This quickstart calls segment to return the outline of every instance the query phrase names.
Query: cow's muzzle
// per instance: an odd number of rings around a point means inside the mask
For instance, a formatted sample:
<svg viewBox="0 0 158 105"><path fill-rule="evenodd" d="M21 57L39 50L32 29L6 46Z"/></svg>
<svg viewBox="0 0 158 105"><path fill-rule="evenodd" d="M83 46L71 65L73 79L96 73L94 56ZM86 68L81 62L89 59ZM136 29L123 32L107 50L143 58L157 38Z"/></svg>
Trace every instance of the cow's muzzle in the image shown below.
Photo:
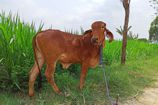
<svg viewBox="0 0 158 105"><path fill-rule="evenodd" d="M102 45L102 44L104 40L98 41L100 40L96 37L92 37L91 40L91 41L94 45L98 45L98 46Z"/></svg>
<svg viewBox="0 0 158 105"><path fill-rule="evenodd" d="M98 42L98 38L94 37L92 37L91 42L95 44L99 43Z"/></svg>

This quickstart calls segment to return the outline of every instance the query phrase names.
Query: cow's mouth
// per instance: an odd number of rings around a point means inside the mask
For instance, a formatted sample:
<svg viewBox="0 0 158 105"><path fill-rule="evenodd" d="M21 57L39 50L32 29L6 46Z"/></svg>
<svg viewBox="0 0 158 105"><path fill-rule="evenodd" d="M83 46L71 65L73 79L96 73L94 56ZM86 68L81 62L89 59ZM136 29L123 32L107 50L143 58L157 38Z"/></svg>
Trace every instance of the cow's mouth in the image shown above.
<svg viewBox="0 0 158 105"><path fill-rule="evenodd" d="M91 41L94 45L101 46L103 43L105 39L100 40L97 38L92 38Z"/></svg>
<svg viewBox="0 0 158 105"><path fill-rule="evenodd" d="M92 39L91 42L95 45L100 45L99 41L97 40Z"/></svg>
<svg viewBox="0 0 158 105"><path fill-rule="evenodd" d="M94 45L98 46L102 46L103 42L104 41L95 41L97 42L93 43Z"/></svg>

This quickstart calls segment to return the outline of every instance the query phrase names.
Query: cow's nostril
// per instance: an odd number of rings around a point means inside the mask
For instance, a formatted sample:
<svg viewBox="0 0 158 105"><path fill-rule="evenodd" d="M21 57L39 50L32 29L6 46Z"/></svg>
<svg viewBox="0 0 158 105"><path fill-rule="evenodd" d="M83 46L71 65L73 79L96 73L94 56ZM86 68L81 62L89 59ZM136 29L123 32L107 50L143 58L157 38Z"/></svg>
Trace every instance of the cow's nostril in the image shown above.
<svg viewBox="0 0 158 105"><path fill-rule="evenodd" d="M98 38L94 38L96 37L92 38L92 42L94 43L98 42Z"/></svg>
<svg viewBox="0 0 158 105"><path fill-rule="evenodd" d="M98 41L98 38L95 38L96 41Z"/></svg>

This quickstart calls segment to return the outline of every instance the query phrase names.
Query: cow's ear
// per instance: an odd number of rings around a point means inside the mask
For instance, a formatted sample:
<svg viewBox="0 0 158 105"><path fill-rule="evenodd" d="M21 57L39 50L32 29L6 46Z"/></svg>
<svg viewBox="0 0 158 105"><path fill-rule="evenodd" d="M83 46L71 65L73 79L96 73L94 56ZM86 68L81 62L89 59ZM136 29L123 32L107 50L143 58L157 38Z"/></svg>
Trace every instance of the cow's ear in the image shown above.
<svg viewBox="0 0 158 105"><path fill-rule="evenodd" d="M114 40L114 36L113 36L112 32L107 29L106 30L106 34L109 39L109 42L112 42Z"/></svg>
<svg viewBox="0 0 158 105"><path fill-rule="evenodd" d="M84 33L84 35L92 32L92 30L90 28L88 31L87 29Z"/></svg>

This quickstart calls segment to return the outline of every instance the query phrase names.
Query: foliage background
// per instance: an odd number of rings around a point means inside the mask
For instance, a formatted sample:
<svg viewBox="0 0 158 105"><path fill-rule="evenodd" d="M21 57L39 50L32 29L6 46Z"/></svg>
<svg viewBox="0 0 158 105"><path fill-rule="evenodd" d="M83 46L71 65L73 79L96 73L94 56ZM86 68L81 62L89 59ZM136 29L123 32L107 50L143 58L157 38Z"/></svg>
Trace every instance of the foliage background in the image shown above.
<svg viewBox="0 0 158 105"><path fill-rule="evenodd" d="M158 41L158 15L152 22L150 26L149 35L149 40L152 41Z"/></svg>
<svg viewBox="0 0 158 105"><path fill-rule="evenodd" d="M17 15L12 15L11 11L8 16L3 12L1 13L0 14L0 89L3 90L22 91L26 91L28 86L28 74L31 68L34 63L33 53L32 46L32 38L37 32L42 30L43 25L41 22L41 25L37 28L35 28L35 24L33 21L30 25L30 23L26 23L20 19L21 18ZM151 44L145 41L141 41L136 39L133 39L128 41L127 48L127 61L144 60L145 60L150 57L155 56L158 52L158 45L154 44ZM104 60L105 64L110 66L110 65L120 61L121 45L121 41L117 40L112 43L108 43L108 41L106 41L106 49L104 49ZM60 64L58 64L56 70L56 76L57 80L65 77L58 76L64 73L67 73L75 78L79 79L80 66L78 65L73 65L67 70L69 71L63 71ZM75 31L71 30L71 33L80 33ZM82 34L83 30L81 27L81 32ZM43 81L46 82L45 78ZM64 85L62 84L58 83L60 84L58 85ZM41 71L44 72L44 70ZM91 69L90 72L92 72Z"/></svg>

